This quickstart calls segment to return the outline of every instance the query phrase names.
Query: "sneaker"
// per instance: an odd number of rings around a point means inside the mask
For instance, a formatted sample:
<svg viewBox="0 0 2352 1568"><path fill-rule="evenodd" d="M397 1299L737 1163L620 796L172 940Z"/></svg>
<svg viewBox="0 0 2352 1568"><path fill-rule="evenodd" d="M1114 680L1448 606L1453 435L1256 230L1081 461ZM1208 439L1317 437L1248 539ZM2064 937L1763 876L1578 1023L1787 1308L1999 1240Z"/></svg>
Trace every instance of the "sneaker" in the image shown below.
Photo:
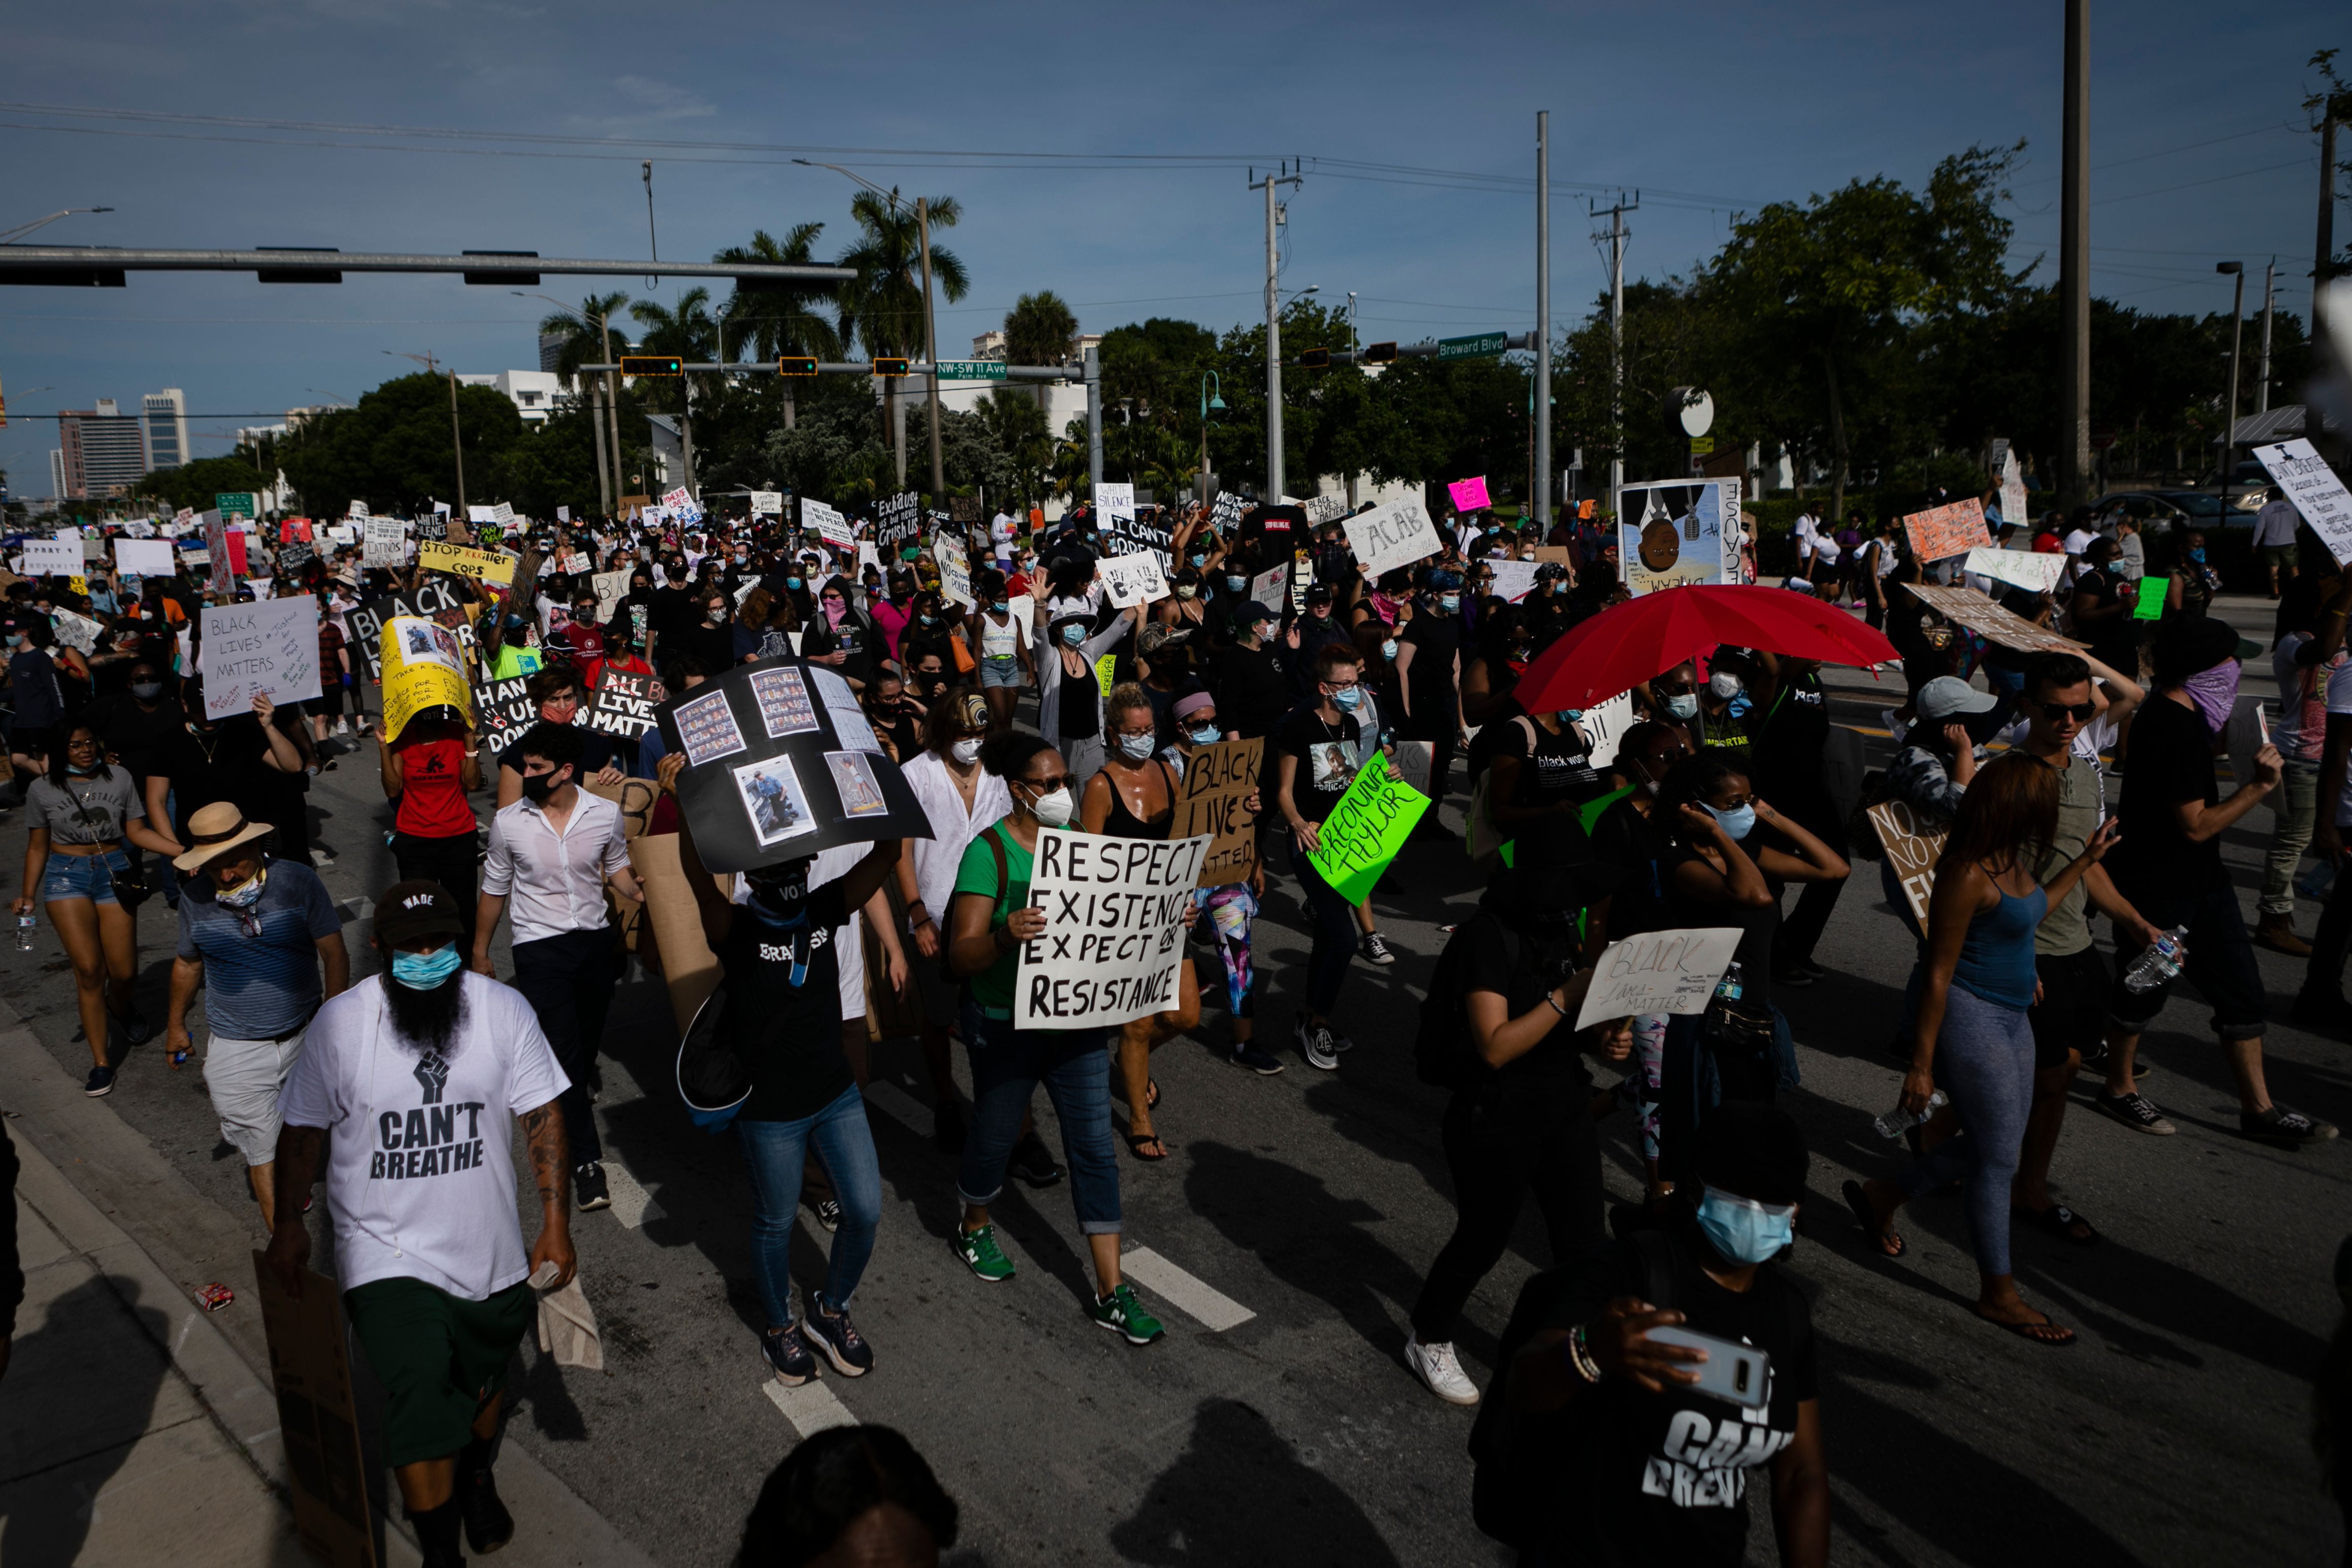
<svg viewBox="0 0 2352 1568"><path fill-rule="evenodd" d="M138 1008L132 1007L125 1010L118 1019L122 1030L125 1042L133 1047L143 1045L154 1035L154 1026Z"/></svg>
<svg viewBox="0 0 2352 1568"><path fill-rule="evenodd" d="M961 1155L965 1145L966 1131L962 1108L959 1102L950 1099L935 1107L933 1142L939 1150L951 1155Z"/></svg>
<svg viewBox="0 0 2352 1568"><path fill-rule="evenodd" d="M466 1542L472 1553L484 1556L498 1551L511 1541L514 1533L514 1521L496 1490L493 1470L487 1462L471 1467L461 1463L457 1479L456 1492Z"/></svg>
<svg viewBox="0 0 2352 1568"><path fill-rule="evenodd" d="M1009 1173L1034 1188L1045 1188L1057 1184L1064 1178L1064 1172L1034 1129L1013 1147L1008 1164Z"/></svg>
<svg viewBox="0 0 2352 1568"><path fill-rule="evenodd" d="M339 737L348 736L352 733L347 721L339 718L335 722L331 731L332 735ZM482 1549L477 1547L478 1551Z"/></svg>
<svg viewBox="0 0 2352 1568"><path fill-rule="evenodd" d="M2083 1053L2078 1071L2083 1074L2104 1079L2108 1067L2109 1048L2103 1040L2094 1050ZM2154 1065L2143 1055L2136 1055L2133 1066L2135 1081L2144 1079L2154 1071Z"/></svg>
<svg viewBox="0 0 2352 1568"><path fill-rule="evenodd" d="M1452 1343L1423 1344L1415 1335L1409 1338L1403 1355L1407 1364L1438 1397L1456 1405L1475 1405L1480 1400L1479 1391L1462 1370Z"/></svg>
<svg viewBox="0 0 2352 1568"><path fill-rule="evenodd" d="M115 1072L110 1067L100 1065L92 1068L86 1081L85 1093L87 1097L97 1098L110 1094L114 1087Z"/></svg>
<svg viewBox="0 0 2352 1568"><path fill-rule="evenodd" d="M828 1196L818 1200L811 1205L814 1215L822 1228L829 1234L837 1232L841 1222L843 1212L841 1205L836 1198Z"/></svg>
<svg viewBox="0 0 2352 1568"><path fill-rule="evenodd" d="M1330 1031L1324 1026L1310 1026L1301 1015L1295 1022L1294 1036L1299 1049L1310 1065L1321 1070L1335 1070L1339 1065L1337 1054L1332 1048Z"/></svg>
<svg viewBox="0 0 2352 1568"><path fill-rule="evenodd" d="M960 1226L950 1244L959 1258L982 1281L995 1283L1013 1278L1016 1269L998 1247L992 1224L973 1231L964 1231Z"/></svg>
<svg viewBox="0 0 2352 1568"><path fill-rule="evenodd" d="M817 1363L803 1340L801 1326L796 1325L779 1331L767 1331L761 1335L762 1354L776 1381L790 1386L798 1386L813 1381L818 1374Z"/></svg>
<svg viewBox="0 0 2352 1568"><path fill-rule="evenodd" d="M1093 1320L1101 1328L1122 1334L1131 1345L1147 1345L1165 1336L1165 1330L1162 1324L1143 1308L1130 1285L1123 1281L1107 1295L1098 1298L1089 1312Z"/></svg>
<svg viewBox="0 0 2352 1568"><path fill-rule="evenodd" d="M607 1180L599 1163L592 1161L577 1166L572 1175L578 1209L583 1212L610 1208L610 1198Z"/></svg>
<svg viewBox="0 0 2352 1568"><path fill-rule="evenodd" d="M2337 1137L2338 1130L2336 1126L2275 1103L2260 1113L2241 1112L2241 1129L2242 1135L2292 1149Z"/></svg>
<svg viewBox="0 0 2352 1568"><path fill-rule="evenodd" d="M1374 964L1386 966L1396 963L1395 955L1380 931L1374 931L1363 934L1360 942L1360 951L1362 956Z"/></svg>
<svg viewBox="0 0 2352 1568"><path fill-rule="evenodd" d="M1244 1042L1235 1047L1230 1058L1234 1064L1264 1076L1273 1076L1284 1071L1286 1066L1276 1058L1258 1047L1253 1042Z"/></svg>
<svg viewBox="0 0 2352 1568"><path fill-rule="evenodd" d="M2101 1089L2094 1097L2094 1108L2135 1131L2158 1135L2171 1135L2177 1130L2146 1097L2135 1091L2120 1095L2111 1095Z"/></svg>
<svg viewBox="0 0 2352 1568"><path fill-rule="evenodd" d="M872 1350L852 1323L845 1310L831 1311L813 1303L812 1310L805 1313L800 1326L805 1340L813 1342L839 1373L847 1377L858 1377L872 1370L874 1360Z"/></svg>
<svg viewBox="0 0 2352 1568"><path fill-rule="evenodd" d="M1330 1050L1336 1054L1342 1054L1353 1049L1354 1043L1351 1038L1340 1034L1327 1024L1324 1028L1328 1039Z"/></svg>

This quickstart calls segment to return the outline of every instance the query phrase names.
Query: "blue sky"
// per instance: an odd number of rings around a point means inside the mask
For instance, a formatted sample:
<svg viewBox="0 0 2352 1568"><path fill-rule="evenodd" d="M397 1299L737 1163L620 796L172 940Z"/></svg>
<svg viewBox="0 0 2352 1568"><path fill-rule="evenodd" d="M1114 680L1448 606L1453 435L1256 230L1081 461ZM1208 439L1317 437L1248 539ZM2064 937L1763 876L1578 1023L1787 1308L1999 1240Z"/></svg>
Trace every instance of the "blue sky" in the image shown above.
<svg viewBox="0 0 2352 1568"><path fill-rule="evenodd" d="M2021 263L2056 244L2061 58L2059 0L1953 6L1905 3L1524 5L788 5L341 0L140 3L15 11L0 121L0 230L64 206L112 205L42 229L49 242L646 256L648 232L639 160L653 157L661 253L698 260L761 227L824 220L823 252L848 242L846 180L788 162L796 152L964 205L963 224L940 237L970 268L971 293L940 315L942 354L957 355L1024 290L1056 289L1093 331L1160 313L1223 328L1259 312L1264 213L1246 168L1305 157L1284 246L1284 287L1357 293L1365 341L1531 327L1534 317L1534 113L1552 111L1554 313L1573 322L1606 282L1586 204L1604 187L1639 187L1628 276L1684 272L1722 241L1734 213L1881 174L1916 184L1949 152L2029 140L2013 201ZM2147 310L2227 310L2215 259L2246 258L2253 307L2263 262L2279 256L2281 307L2305 313L2316 183L2315 139L2297 130L2314 48L2352 43L2341 1L2232 7L2146 0L2093 10L2094 289ZM383 351L430 352L467 373L534 366L538 302L444 278L358 277L340 287L262 287L247 275L132 275L125 290L0 289L0 374L12 416L184 387L204 456L228 450L227 432L293 405L346 399L411 366ZM46 494L52 424L12 417L0 446L15 494ZM642 283L549 279L559 298ZM463 132L619 140L501 142Z"/></svg>

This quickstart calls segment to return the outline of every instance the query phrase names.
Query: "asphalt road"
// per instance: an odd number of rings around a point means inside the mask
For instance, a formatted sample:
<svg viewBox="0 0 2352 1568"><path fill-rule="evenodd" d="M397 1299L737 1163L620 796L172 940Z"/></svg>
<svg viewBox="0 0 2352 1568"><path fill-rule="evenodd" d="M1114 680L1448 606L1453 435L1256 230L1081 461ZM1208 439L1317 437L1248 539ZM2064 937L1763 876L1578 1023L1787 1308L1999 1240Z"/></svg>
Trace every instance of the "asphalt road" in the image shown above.
<svg viewBox="0 0 2352 1568"><path fill-rule="evenodd" d="M1409 1306L1454 1217L1438 1139L1443 1096L1413 1078L1409 1037L1444 924L1469 911L1479 888L1455 845L1412 847L1374 900L1401 963L1353 970L1337 1016L1359 1046L1334 1075L1313 1072L1286 1046L1306 952L1297 898L1277 880L1260 930L1261 1031L1292 1064L1269 1080L1223 1065L1221 1016L1157 1056L1169 1162L1121 1164L1131 1271L1171 1332L1143 1351L1095 1330L1080 1312L1088 1279L1066 1189L1012 1189L997 1215L1019 1277L984 1287L949 1257L953 1164L928 1142L919 1056L910 1042L879 1047L873 1118L887 1196L878 1247L855 1306L879 1359L875 1373L788 1394L763 1376L749 1272L750 1189L730 1144L694 1131L667 1089L674 1033L659 986L631 973L609 1026L602 1117L609 1160L626 1173L613 1210L575 1223L585 1287L605 1328L606 1372L562 1372L527 1347L511 1435L658 1562L687 1568L726 1563L759 1481L803 1432L847 1416L908 1432L964 1509L962 1563L1489 1563L1505 1560L1469 1522L1468 1414L1432 1398L1400 1363ZM2056 1352L1997 1333L1969 1316L1976 1279L1957 1201L1927 1199L1906 1214L1907 1258L1874 1260L1835 1194L1846 1175L1893 1173L1900 1154L1868 1125L1895 1098L1900 1072L1883 1047L1912 953L1865 865L1841 900L1820 953L1835 976L1780 998L1798 1037L1804 1085L1786 1100L1807 1131L1815 1163L1792 1271L1814 1303L1840 1563L2333 1563L2342 1538L2309 1448L2311 1375L2339 1313L2329 1282L2352 1146L2286 1152L2244 1142L2203 1007L2177 1000L2147 1037L2147 1089L2180 1131L2152 1139L2091 1114L2084 1079L2058 1151L2056 1188L2105 1233L2087 1251L2029 1232L2015 1242L2021 1288L2083 1338ZM121 1117L225 1210L250 1217L240 1163L220 1139L196 1070L167 1071L157 1041L128 1053L116 1093L87 1114ZM393 880L373 754L357 751L313 788L323 875L362 943L362 901ZM47 931L30 954L0 945L0 984L75 1079L87 1070L66 963ZM2352 1050L2284 1026L2267 1043L2273 1093L2331 1121L2352 1122ZM1533 1215L1471 1305L1460 1348L1482 1383L1515 1291L1549 1254ZM172 920L158 899L142 912L141 1000L160 1022L169 971ZM2250 914L2268 812L2258 810L2224 844ZM1885 688L1849 673L1835 681L1838 718L1874 727ZM1639 1191L1625 1119L1602 1132L1611 1192ZM2263 953L2273 1016L2283 1016L2301 965ZM817 1279L823 1235L805 1222L795 1267ZM1772 1559L1761 1502L1750 1556ZM21 814L10 814L0 845L22 844Z"/></svg>

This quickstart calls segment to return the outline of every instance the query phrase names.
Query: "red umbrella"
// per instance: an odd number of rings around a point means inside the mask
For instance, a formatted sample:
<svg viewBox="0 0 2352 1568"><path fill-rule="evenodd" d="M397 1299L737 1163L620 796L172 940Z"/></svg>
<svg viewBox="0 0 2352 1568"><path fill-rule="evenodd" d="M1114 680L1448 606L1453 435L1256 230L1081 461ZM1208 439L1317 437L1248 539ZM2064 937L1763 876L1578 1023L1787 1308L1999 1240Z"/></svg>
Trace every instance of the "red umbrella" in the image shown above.
<svg viewBox="0 0 2352 1568"><path fill-rule="evenodd" d="M1517 698L1526 711L1590 708L1725 643L1829 663L1866 666L1900 658L1883 634L1805 594L1771 586L1698 584L1659 590L1613 606L1570 629L1533 661L1517 684Z"/></svg>

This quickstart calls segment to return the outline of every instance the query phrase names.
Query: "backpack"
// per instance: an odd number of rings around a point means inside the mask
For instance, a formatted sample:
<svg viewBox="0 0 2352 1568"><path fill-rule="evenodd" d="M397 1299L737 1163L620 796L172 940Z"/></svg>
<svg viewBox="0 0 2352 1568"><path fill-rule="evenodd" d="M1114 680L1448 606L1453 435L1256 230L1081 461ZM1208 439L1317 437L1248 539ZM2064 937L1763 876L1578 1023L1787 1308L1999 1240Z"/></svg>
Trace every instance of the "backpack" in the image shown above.
<svg viewBox="0 0 2352 1568"><path fill-rule="evenodd" d="M1433 969L1427 993L1423 1001L1412 1048L1417 1075L1423 1083L1455 1090L1472 1081L1478 1064L1466 1011L1471 922L1465 922L1452 933ZM1518 962L1517 937L1496 921L1507 962L1515 970Z"/></svg>

